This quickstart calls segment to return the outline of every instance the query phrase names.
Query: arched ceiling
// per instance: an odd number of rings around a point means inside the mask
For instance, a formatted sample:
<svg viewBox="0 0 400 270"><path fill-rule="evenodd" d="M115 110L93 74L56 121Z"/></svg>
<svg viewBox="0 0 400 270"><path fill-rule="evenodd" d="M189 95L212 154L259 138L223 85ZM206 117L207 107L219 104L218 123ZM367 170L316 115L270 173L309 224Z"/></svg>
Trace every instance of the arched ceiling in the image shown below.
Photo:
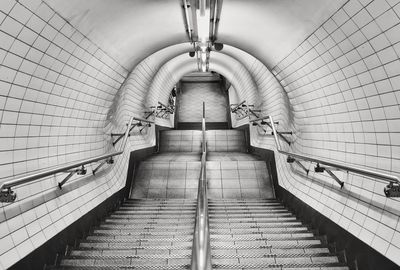
<svg viewBox="0 0 400 270"><path fill-rule="evenodd" d="M185 30L183 19L183 15L180 4L180 0L71 0L45 0L52 8L68 21L76 28L107 52L129 71L147 56L163 48L173 44L185 42L188 40Z"/></svg>
<svg viewBox="0 0 400 270"><path fill-rule="evenodd" d="M272 67L285 57L319 26L334 13L337 9L347 1L316 0L228 0L223 2L220 24L218 34L219 41L239 48L255 56L268 67Z"/></svg>
<svg viewBox="0 0 400 270"><path fill-rule="evenodd" d="M181 5L181 0L67 0L45 0L53 9L130 71L142 60L157 51L168 46L189 41L185 32L183 11ZM222 7L217 41L243 49L253 55L266 65L272 67L285 56L345 2L345 0L335 1L322 0L224 0Z"/></svg>

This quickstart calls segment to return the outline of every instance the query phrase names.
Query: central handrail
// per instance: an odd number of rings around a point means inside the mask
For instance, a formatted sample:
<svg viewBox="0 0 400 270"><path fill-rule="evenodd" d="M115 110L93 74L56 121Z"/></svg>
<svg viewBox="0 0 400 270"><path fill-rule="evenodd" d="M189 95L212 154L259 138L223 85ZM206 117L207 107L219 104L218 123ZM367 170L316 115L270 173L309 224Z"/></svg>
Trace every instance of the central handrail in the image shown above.
<svg viewBox="0 0 400 270"><path fill-rule="evenodd" d="M193 238L192 252L191 269L194 270L201 270L212 269L211 264L211 254L209 228L208 208L207 189L206 164L206 156L207 152L206 147L206 134L205 111L205 104L203 101L202 135L202 148L201 165L201 169L198 187L196 218L194 233Z"/></svg>

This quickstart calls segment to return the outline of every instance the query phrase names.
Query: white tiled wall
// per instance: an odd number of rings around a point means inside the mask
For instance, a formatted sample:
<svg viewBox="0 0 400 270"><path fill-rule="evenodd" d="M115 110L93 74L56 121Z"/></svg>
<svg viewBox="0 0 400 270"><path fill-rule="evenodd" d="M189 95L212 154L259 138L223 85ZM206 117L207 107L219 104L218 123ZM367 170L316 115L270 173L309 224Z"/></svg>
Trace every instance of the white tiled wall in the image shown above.
<svg viewBox="0 0 400 270"><path fill-rule="evenodd" d="M48 5L39 0L2 0L0 7L0 183L14 177L64 163L98 155L112 150L108 133L116 128L109 124L107 114L115 96L129 72L52 10ZM41 245L122 187L125 181L129 155L127 150L122 156L117 157L114 167L104 167L95 177L91 176L91 171L98 164L88 165L88 174L83 177L73 177L64 187L62 191L58 190L57 184L66 174L59 174L34 183L22 185L14 189L18 196L14 204L0 204L0 269L5 269ZM152 136L136 135L130 138L127 148L134 149L150 145ZM121 123L121 129L125 126L124 118ZM129 110L124 114L131 115Z"/></svg>
<svg viewBox="0 0 400 270"><path fill-rule="evenodd" d="M279 130L293 130L296 134L290 138L294 143L289 147L281 140L282 147L296 152L355 165L396 175L400 175L400 60L400 1L370 0L350 0L291 53L271 70L286 91L281 91L276 83L267 84L268 91L262 92L264 113L273 115L280 121ZM325 174L316 174L310 171L309 177L295 165L288 165L284 156L277 154L277 162L280 184L311 206L398 264L400 264L400 200L396 198L386 198L383 193L384 182L342 172L335 172L339 178L346 183L342 191L333 179ZM268 148L275 148L270 136L262 135L254 128L252 144ZM313 171L313 167L304 161L304 165ZM271 76L264 73L259 76Z"/></svg>
<svg viewBox="0 0 400 270"><path fill-rule="evenodd" d="M187 49L179 48L161 59L156 55L147 58L130 73L89 40L40 0L30 1L2 0L0 7L0 159L1 181L38 170L105 153L113 150L109 133L123 131L130 115L142 116L148 100L161 101L169 96L169 91L181 75L194 70L195 67L189 65L178 74L168 71L168 65L160 69L165 62L176 53ZM14 189L19 196L14 204L2 204L0 210L0 269L8 267L31 252L121 188L125 180L129 155L127 150L122 156L117 157L114 166L105 167L94 177L90 174L97 164L88 166L88 175L81 177L75 176L67 182L62 191L58 191L57 184L66 174L59 174L34 183L19 186ZM141 133L135 130L129 140L127 148L132 150L154 145L154 127ZM242 85L249 85L243 77ZM169 87L162 88L166 82Z"/></svg>
<svg viewBox="0 0 400 270"><path fill-rule="evenodd" d="M40 0L1 0L0 12L0 180L71 161L111 151L109 132L122 130L131 115L143 116L149 101L163 101L178 78L194 68L188 66L175 73L177 66L161 66L173 57L185 51L184 47L147 58L130 73L89 40ZM237 61L213 52L210 68L228 77L237 92L238 101L244 99L262 109L263 115L272 115L279 121L278 130L293 130L291 150L397 174L400 170L399 162L400 156L400 60L400 5L398 1L380 0L351 0L276 66L270 71L256 59L243 53L235 52ZM72 178L61 192L55 186L63 178L62 174L14 189L18 195L17 203L0 207L0 269L8 267L76 220L122 187L126 176L129 154L125 152L112 167L106 167L94 177ZM385 198L382 191L384 184L350 174L336 173L345 183L345 189L341 191L329 176L311 173L308 177L294 165L288 165L284 157L277 155L280 184L307 203L400 265L400 200ZM136 130L126 146L131 150L154 145L154 127L141 133ZM252 145L274 149L273 139L252 126Z"/></svg>

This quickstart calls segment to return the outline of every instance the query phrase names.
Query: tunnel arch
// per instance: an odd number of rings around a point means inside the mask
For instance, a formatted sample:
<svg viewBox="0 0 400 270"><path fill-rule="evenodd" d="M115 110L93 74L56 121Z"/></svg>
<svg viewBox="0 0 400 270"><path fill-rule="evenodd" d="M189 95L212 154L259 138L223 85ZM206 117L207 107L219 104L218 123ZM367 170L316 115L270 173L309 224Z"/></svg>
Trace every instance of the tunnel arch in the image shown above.
<svg viewBox="0 0 400 270"><path fill-rule="evenodd" d="M148 107L157 104L157 100L163 103L167 102L170 90L179 80L182 76L188 73L193 72L198 70L196 58L190 58L186 53L174 58L168 62L159 70L155 76L147 94L146 106ZM235 90L240 98L252 100L257 98L257 91L250 74L246 72L243 66L235 59L225 55L213 52L210 58L210 70L219 73L229 80L235 88Z"/></svg>
<svg viewBox="0 0 400 270"><path fill-rule="evenodd" d="M152 54L136 66L128 76L123 86L120 90L124 98L118 96L114 101L113 108L119 108L119 113L128 107L125 104L127 100L134 100L135 104L139 105L138 103L146 104L142 97L137 95L134 99L129 96L129 89L137 91L138 90L144 93L146 92L146 88L149 88L155 76L165 64L184 52L188 52L193 50L192 46L187 44L175 44L177 45L170 46ZM271 73L267 68L262 68L263 64L254 57L239 49L232 50L232 48L230 53L225 53L224 50L217 52L213 51L210 55L225 55L230 56L224 58L221 56L226 61L232 61L227 59L231 58L240 63L239 70L233 72L243 73L246 74L246 80L254 82L259 80L254 79L257 74L265 80L265 76L273 84L275 84L275 89L279 89ZM258 93L260 91L259 86L261 85L252 86ZM250 99L259 100L256 98L254 99L255 93L252 94L248 96L253 98ZM141 110L145 110L144 106L135 107ZM118 115L117 119L126 119L126 116L122 118ZM245 59L252 59L242 63ZM238 53L240 53L241 57L237 57ZM227 44L226 48L232 47ZM123 102L119 105L119 100ZM135 113L140 113L136 109ZM132 110L132 106L128 106ZM221 62L221 59L216 60ZM248 69L252 67L254 69Z"/></svg>
<svg viewBox="0 0 400 270"><path fill-rule="evenodd" d="M192 48L185 36L182 18L173 20L174 34L160 33L155 47L143 48L151 42L145 30L150 23L141 16L121 17L125 25L118 34L135 37L111 39L116 45L127 46L129 53L115 56L116 49L103 42L115 28L89 22L98 11L86 16L84 12L102 1L59 0L29 1L2 1L1 7L0 96L0 131L5 142L0 154L2 177L13 177L54 165L106 153L117 148L111 146L110 132L122 132L130 115L140 115L145 109L145 96L157 73L167 62ZM400 174L399 97L400 86L399 61L399 6L397 1L290 1L249 1L246 9L257 10L260 30L268 16L261 17L266 5L317 5L314 10L319 10L329 3L323 14L312 15L306 28L301 22L297 25L303 32L285 53L271 62L271 56L280 43L265 30L254 31L255 36L242 35L251 25L242 22L240 29L231 27L219 37L227 46L221 53L238 59L251 75L261 97L259 105L265 115L272 115L281 122L279 129L296 131L290 148L298 152L346 162L396 175ZM347 190L340 192L329 177L312 173L307 177L279 156L277 162L281 186L386 256L399 264L400 245L394 239L399 233L399 199L387 199L381 192L385 184L361 177L343 174L338 174L346 183ZM59 213L68 218L56 220L60 226L55 229L47 227L43 230L55 233L119 190L123 185L129 155L118 157L116 164L103 174L85 178L89 182L78 187L75 194L57 192L53 189L62 177L45 178L43 182L19 187L16 207L2 205L3 216L15 224L19 214L35 208L27 200L39 197L50 206L43 219ZM134 15L148 9L137 4L151 5L157 11L150 16L166 15L159 10L164 6L178 1L131 1L117 0L100 3L101 12L108 12L107 21L121 22L108 7L123 2L128 5L138 5L137 9L124 14ZM148 133L135 132L127 144L128 151L154 146L154 129L149 129ZM252 146L275 150L273 139L253 129ZM249 51L258 61L234 51L234 47ZM242 1L232 0L225 3L238 7ZM25 242L32 249L33 238L27 238ZM71 187L77 184L82 178L71 180ZM220 70L226 68L222 62L215 64ZM225 22L237 20L236 16L230 16ZM14 245L10 251L15 252L21 246ZM159 16L157 22L162 24L165 17ZM25 222L16 229L26 230ZM64 200L72 204L57 205ZM311 14L305 13L300 14L303 19ZM180 14L179 6L172 14ZM84 200L76 194L85 194ZM312 164L306 164L307 168L313 169ZM60 9L68 5L65 13ZM62 110L64 118L57 115ZM279 33L280 28L272 31Z"/></svg>

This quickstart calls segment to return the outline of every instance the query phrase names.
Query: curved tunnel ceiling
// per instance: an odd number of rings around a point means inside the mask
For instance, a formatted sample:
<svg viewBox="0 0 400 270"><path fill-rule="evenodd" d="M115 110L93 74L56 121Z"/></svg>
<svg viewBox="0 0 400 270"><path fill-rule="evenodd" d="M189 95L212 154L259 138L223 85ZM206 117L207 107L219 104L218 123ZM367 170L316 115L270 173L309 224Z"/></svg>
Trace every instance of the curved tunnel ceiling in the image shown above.
<svg viewBox="0 0 400 270"><path fill-rule="evenodd" d="M148 107L154 105L159 101L165 103L167 102L170 89L178 82L181 77L188 73L197 71L197 63L195 58L191 58L185 53L174 57L162 66L159 71L157 71L147 93L146 103ZM210 71L214 71L226 77L232 84L236 90L240 89L243 91L237 91L238 96L244 99L255 96L254 93L257 89L257 88L253 81L250 73L245 70L241 73L237 75L236 71L244 68L241 63L232 57L218 52L213 52L213 57L210 58Z"/></svg>
<svg viewBox="0 0 400 270"><path fill-rule="evenodd" d="M155 52L168 46L189 41L185 33L184 18L180 0L136 0L132 1L120 0L68 0L44 0L76 28L91 39L114 58L130 72L139 62ZM336 1L324 0L273 0L269 1L259 0L225 0L222 7L220 24L218 34L218 41L223 43L232 45L252 54L267 66L272 67L284 57L345 2L345 0Z"/></svg>

